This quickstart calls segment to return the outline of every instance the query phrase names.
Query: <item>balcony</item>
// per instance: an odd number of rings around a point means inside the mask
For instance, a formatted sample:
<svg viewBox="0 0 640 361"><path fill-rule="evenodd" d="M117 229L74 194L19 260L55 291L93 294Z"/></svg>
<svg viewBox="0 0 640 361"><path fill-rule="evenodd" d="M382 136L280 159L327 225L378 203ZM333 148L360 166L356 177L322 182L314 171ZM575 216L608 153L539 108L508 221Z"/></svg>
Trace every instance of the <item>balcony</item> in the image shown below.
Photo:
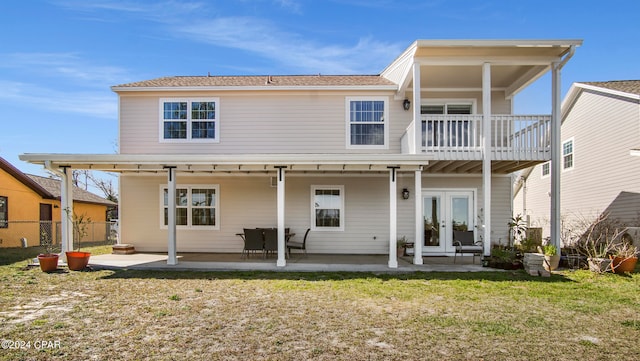
<svg viewBox="0 0 640 361"><path fill-rule="evenodd" d="M550 157L550 115L491 115L491 160L524 161L547 161ZM483 115L423 115L421 119L422 123L422 143L417 152L429 153L434 156L436 160L482 160L483 148ZM412 122L401 138L402 153L411 153L414 126Z"/></svg>

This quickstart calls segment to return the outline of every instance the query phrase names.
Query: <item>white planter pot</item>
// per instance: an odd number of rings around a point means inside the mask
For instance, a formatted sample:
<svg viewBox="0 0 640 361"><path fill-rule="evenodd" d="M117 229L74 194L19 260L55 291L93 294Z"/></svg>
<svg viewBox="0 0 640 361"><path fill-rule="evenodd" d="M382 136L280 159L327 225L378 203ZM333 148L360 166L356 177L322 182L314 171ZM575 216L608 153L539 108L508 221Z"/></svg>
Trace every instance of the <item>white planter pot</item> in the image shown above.
<svg viewBox="0 0 640 361"><path fill-rule="evenodd" d="M587 259L589 267L589 268L592 272L601 273L611 271L611 259L607 258L589 258Z"/></svg>

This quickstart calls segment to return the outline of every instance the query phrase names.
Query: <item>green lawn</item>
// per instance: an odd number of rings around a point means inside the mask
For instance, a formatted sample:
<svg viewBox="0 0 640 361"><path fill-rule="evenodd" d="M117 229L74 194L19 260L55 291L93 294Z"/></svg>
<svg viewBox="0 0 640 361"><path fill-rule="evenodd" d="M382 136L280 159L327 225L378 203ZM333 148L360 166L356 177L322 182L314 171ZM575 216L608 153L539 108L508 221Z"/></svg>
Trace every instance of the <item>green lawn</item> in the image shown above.
<svg viewBox="0 0 640 361"><path fill-rule="evenodd" d="M24 268L34 251L0 249L0 339L31 342L30 349L0 349L0 360L137 360L141 359L160 360L193 359L202 360L591 360L640 359L640 275L595 275L586 271L568 272L548 278L530 277L521 272L383 274L349 273L174 272L128 271L61 272L46 274L35 268ZM51 341L45 348L35 349L35 341ZM109 251L103 247L92 249L93 253Z"/></svg>

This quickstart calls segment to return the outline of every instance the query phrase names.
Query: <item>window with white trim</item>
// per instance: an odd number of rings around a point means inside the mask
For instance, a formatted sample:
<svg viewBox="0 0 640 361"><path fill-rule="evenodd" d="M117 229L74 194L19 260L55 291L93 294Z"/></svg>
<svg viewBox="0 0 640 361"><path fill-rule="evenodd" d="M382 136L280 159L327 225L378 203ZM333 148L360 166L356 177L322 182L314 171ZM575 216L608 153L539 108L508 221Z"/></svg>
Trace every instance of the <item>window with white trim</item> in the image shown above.
<svg viewBox="0 0 640 361"><path fill-rule="evenodd" d="M571 139L564 142L563 141L562 148L563 170L567 170L573 168L574 163L573 154L574 152L573 139Z"/></svg>
<svg viewBox="0 0 640 361"><path fill-rule="evenodd" d="M347 148L361 148L384 149L388 148L388 97L346 97Z"/></svg>
<svg viewBox="0 0 640 361"><path fill-rule="evenodd" d="M0 228L8 228L8 197L2 196L0 196Z"/></svg>
<svg viewBox="0 0 640 361"><path fill-rule="evenodd" d="M545 177L550 175L550 162L545 162L547 163L543 163L541 169L541 173L542 177Z"/></svg>
<svg viewBox="0 0 640 361"><path fill-rule="evenodd" d="M344 231L344 186L317 186L313 185L311 191L312 230Z"/></svg>
<svg viewBox="0 0 640 361"><path fill-rule="evenodd" d="M171 98L161 98L160 103L160 140L164 142L176 141L215 142L219 141L219 98L197 98L193 99Z"/></svg>
<svg viewBox="0 0 640 361"><path fill-rule="evenodd" d="M193 185L187 186L179 184L176 188L176 225L181 228L204 229L219 229L219 185ZM161 224L163 228L168 226L168 189L166 185L161 187L162 217Z"/></svg>

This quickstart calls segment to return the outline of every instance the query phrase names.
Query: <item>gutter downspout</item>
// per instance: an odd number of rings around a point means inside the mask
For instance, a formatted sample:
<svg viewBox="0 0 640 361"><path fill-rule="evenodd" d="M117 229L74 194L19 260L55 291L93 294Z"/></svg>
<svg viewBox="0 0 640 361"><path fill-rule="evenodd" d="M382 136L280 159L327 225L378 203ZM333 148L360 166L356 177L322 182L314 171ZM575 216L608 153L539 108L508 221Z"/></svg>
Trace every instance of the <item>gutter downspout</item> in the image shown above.
<svg viewBox="0 0 640 361"><path fill-rule="evenodd" d="M561 220L561 205L560 198L561 178L560 171L561 151L560 147L561 141L561 123L562 119L561 108L561 81L560 74L562 68L575 53L575 45L571 45L568 53L560 62L552 64L552 118L551 131L552 135L551 154L551 232L551 242L559 249L561 249L561 232L560 228Z"/></svg>
<svg viewBox="0 0 640 361"><path fill-rule="evenodd" d="M60 199L61 203L61 251L60 258L66 263L66 251L73 251L73 221L72 217L73 213L72 178L70 171L70 167L63 167L64 171L53 168L51 161L47 160L44 163L44 168L61 177L61 195Z"/></svg>

